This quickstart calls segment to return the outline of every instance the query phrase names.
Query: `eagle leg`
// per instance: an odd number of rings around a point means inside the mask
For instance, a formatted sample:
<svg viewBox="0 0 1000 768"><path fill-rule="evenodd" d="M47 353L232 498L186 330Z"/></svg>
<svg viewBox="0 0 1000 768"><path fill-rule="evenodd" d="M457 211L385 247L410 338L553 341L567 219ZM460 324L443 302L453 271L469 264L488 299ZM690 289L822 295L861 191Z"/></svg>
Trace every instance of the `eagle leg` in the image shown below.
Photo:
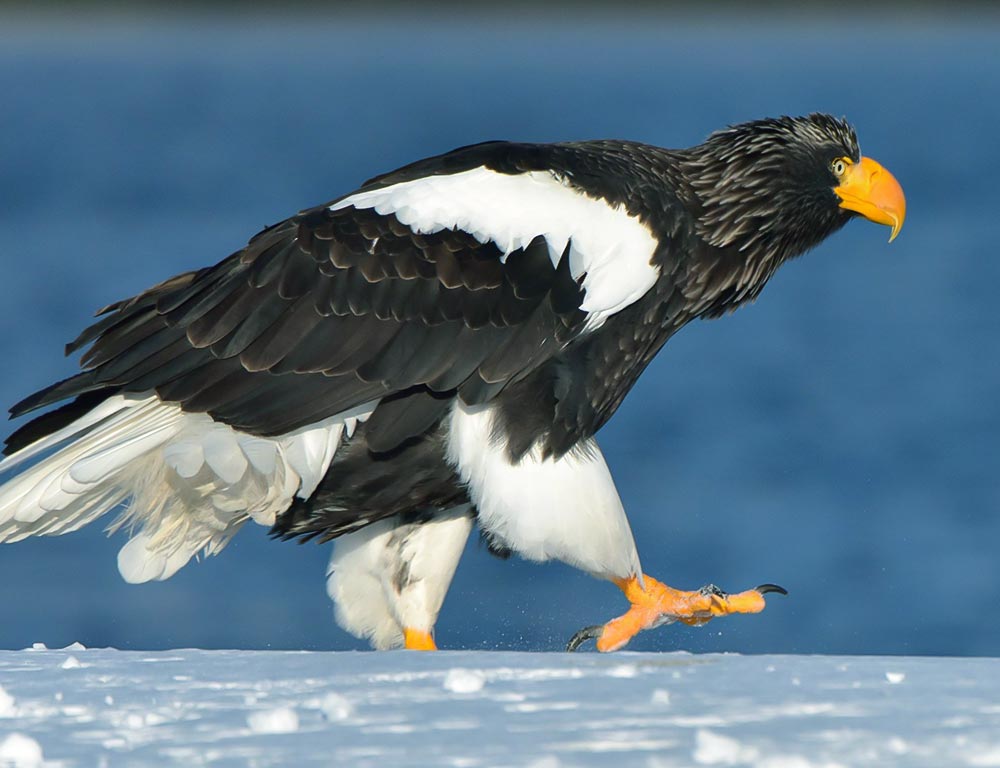
<svg viewBox="0 0 1000 768"><path fill-rule="evenodd" d="M408 628L404 628L404 639L405 649L410 650L433 651L438 649L431 633L423 630Z"/></svg>
<svg viewBox="0 0 1000 768"><path fill-rule="evenodd" d="M596 639L599 652L610 652L624 647L638 632L677 621L694 626L706 623L715 617L738 613L758 613L765 608L764 594L771 592L788 594L782 587L772 584L763 584L754 589L735 594L728 594L712 584L695 591L684 591L673 589L646 575L615 580L631 604L629 611L605 624L585 628L576 633L567 646L567 651L575 651L587 639Z"/></svg>

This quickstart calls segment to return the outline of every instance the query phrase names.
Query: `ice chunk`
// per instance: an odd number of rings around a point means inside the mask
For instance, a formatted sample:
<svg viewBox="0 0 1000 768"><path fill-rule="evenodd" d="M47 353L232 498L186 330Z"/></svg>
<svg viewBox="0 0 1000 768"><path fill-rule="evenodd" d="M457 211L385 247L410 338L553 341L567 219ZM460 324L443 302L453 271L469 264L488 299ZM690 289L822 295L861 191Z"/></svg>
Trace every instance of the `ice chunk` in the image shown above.
<svg viewBox="0 0 1000 768"><path fill-rule="evenodd" d="M16 768L35 768L43 764L43 753L40 744L29 736L17 732L7 735L0 743L0 765Z"/></svg>
<svg viewBox="0 0 1000 768"><path fill-rule="evenodd" d="M704 729L699 729L696 734L696 743L693 755L694 761L700 765L736 765L755 762L758 757L758 751L751 746L743 745L736 739Z"/></svg>
<svg viewBox="0 0 1000 768"><path fill-rule="evenodd" d="M252 731L261 734L277 734L298 732L299 727L299 718L294 709L286 707L254 712L248 716L247 722Z"/></svg>
<svg viewBox="0 0 1000 768"><path fill-rule="evenodd" d="M649 701L655 706L661 706L659 707L669 706L670 702L670 691L660 688L653 690Z"/></svg>
<svg viewBox="0 0 1000 768"><path fill-rule="evenodd" d="M628 679L635 678L638 674L638 670L636 666L631 664L622 664L609 669L607 673L609 677Z"/></svg>
<svg viewBox="0 0 1000 768"><path fill-rule="evenodd" d="M527 768L561 768L562 765L559 759L553 755L547 755L545 756L533 761L527 765Z"/></svg>
<svg viewBox="0 0 1000 768"><path fill-rule="evenodd" d="M485 683L485 677L480 671L476 670L457 668L453 668L447 673L443 685L444 689L456 693L473 693L481 690Z"/></svg>
<svg viewBox="0 0 1000 768"><path fill-rule="evenodd" d="M345 720L352 716L354 708L351 702L345 697L335 692L331 692L324 697L320 702L319 707L325 718L332 722L337 722Z"/></svg>

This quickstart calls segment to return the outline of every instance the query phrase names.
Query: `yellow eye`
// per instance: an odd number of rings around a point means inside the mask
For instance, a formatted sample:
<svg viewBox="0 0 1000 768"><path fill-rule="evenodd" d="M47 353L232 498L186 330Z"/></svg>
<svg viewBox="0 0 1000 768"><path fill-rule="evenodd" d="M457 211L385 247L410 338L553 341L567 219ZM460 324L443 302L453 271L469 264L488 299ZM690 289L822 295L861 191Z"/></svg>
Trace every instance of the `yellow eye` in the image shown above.
<svg viewBox="0 0 1000 768"><path fill-rule="evenodd" d="M831 169L835 176L839 178L843 176L846 172L848 167L848 161L844 158L840 158L833 161L831 165Z"/></svg>

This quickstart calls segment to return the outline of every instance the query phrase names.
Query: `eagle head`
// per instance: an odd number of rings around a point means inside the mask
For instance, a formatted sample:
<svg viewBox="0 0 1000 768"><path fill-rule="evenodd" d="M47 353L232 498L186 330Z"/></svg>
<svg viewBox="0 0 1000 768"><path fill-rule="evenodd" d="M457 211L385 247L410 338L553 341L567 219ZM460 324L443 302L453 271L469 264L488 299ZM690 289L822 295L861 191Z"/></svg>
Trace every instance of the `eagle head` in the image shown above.
<svg viewBox="0 0 1000 768"><path fill-rule="evenodd" d="M876 161L861 155L855 130L845 121L825 114L814 113L807 116L771 118L741 124L712 133L704 143L691 149L685 165L698 210L696 226L698 236L714 247L738 250L749 259L769 264L771 271L784 260L803 254L857 215L892 228L890 242L900 232L905 216L905 197L896 179Z"/></svg>

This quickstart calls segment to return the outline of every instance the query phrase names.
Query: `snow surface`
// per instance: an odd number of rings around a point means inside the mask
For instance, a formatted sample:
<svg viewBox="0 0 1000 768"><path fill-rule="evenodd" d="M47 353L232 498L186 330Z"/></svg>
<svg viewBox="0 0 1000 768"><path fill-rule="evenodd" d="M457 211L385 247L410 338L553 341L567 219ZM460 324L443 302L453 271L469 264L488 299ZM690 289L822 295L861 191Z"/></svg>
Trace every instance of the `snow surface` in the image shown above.
<svg viewBox="0 0 1000 768"><path fill-rule="evenodd" d="M126 652L74 647L0 652L0 766L232 765L265 766L418 766L563 768L567 766L752 766L798 768L870 765L917 766L1000 766L1000 660L971 658L767 656L620 653L616 655L466 652L419 653L206 651Z"/></svg>

